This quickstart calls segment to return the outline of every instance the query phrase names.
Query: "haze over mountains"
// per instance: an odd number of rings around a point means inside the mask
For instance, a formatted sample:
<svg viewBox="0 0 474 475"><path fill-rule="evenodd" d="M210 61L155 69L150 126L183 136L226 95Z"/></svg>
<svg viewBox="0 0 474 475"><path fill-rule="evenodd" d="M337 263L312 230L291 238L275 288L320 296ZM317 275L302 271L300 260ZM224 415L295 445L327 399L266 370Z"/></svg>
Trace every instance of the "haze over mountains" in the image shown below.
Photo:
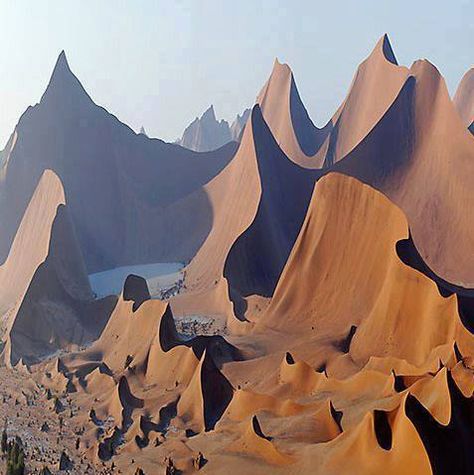
<svg viewBox="0 0 474 475"><path fill-rule="evenodd" d="M241 116L239 113L230 126L228 122L224 120L218 121L216 118L213 105L211 105L203 114L200 118L196 118L185 130L182 137L176 143L186 148L199 152L207 152L218 148L231 141L239 141L244 127L250 114L250 109L245 110Z"/></svg>
<svg viewBox="0 0 474 475"><path fill-rule="evenodd" d="M316 128L305 107L291 68L277 60L252 109L246 111L231 124L216 119L213 106L187 127L179 143L171 144L136 133L93 101L72 72L63 52L59 57L48 86L39 103L25 111L1 155L0 194L0 265L1 352L9 433L27 433L30 469L39 468L65 449L71 462L70 473L202 473L420 474L473 473L474 346L474 82L471 67L451 100L441 73L426 59L401 67L386 34L357 69L347 95L324 127ZM46 422L62 434L60 444L52 434L48 451L33 451L47 436L42 429ZM113 288L121 275L121 294L104 295L104 289ZM14 409L14 400L29 400L24 415ZM174 271L165 278L156 270L168 267ZM70 414L65 426L58 407Z"/></svg>

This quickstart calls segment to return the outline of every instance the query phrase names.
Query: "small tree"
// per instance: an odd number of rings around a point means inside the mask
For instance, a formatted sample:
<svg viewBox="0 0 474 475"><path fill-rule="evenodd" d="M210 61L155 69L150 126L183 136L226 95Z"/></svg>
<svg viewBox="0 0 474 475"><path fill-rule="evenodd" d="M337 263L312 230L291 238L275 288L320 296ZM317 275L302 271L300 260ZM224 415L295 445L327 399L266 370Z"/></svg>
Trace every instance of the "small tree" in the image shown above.
<svg viewBox="0 0 474 475"><path fill-rule="evenodd" d="M7 467L6 475L24 475L25 467L25 456L21 439L18 436L15 441L10 443L8 448Z"/></svg>
<svg viewBox="0 0 474 475"><path fill-rule="evenodd" d="M1 450L4 455L8 450L8 437L6 429L6 426L3 430L1 438Z"/></svg>

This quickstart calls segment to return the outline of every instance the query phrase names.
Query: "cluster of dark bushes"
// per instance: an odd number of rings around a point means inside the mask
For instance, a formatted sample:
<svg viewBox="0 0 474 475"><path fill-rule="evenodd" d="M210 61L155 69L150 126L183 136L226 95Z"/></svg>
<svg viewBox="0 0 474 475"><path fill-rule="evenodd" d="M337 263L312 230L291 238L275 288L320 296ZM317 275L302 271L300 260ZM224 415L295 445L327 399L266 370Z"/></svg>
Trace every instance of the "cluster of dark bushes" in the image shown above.
<svg viewBox="0 0 474 475"><path fill-rule="evenodd" d="M25 456L24 447L21 438L17 436L14 440L8 441L6 429L4 429L2 433L1 440L1 450L4 458L6 456L6 475L24 475L25 469Z"/></svg>

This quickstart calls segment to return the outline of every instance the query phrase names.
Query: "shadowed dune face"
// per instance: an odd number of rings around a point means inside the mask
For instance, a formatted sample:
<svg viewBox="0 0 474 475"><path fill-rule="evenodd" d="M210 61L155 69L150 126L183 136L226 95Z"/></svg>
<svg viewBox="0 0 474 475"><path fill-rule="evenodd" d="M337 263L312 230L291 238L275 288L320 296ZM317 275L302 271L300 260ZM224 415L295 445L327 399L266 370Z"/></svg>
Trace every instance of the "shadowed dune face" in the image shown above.
<svg viewBox="0 0 474 475"><path fill-rule="evenodd" d="M213 236L203 248L227 235L227 247L232 240L232 245L225 258L224 274L226 281L222 283L220 271L216 273L211 286L210 280L194 277L194 269L203 265L202 256L207 255L212 263L215 259L207 251L198 256L190 267L190 284L194 289L198 278L200 291L199 300L220 308L212 313L229 315L229 299L233 304L233 313L242 318L250 309L246 300L250 295L271 296L300 226L309 197L308 185L323 174L335 171L356 177L381 191L401 207L407 215L414 240L423 258L438 276L455 285L469 287L472 279L470 261L472 241L470 206L465 220L457 201L472 199L467 182L470 175L469 158L474 150L469 135L461 126L439 73L427 63L417 63L410 69L398 65L386 34L358 69L347 97L332 119L334 126L327 130L316 157L307 156L301 161L302 148L297 141L316 144L315 129L302 105L290 68L276 62L271 76L257 99L263 120L259 119L257 110L251 116L252 135L247 134L247 143L240 151L239 166L217 176L207 191L214 205L215 216ZM239 190L226 209L232 209L248 195L246 211L238 213L250 225L232 235L217 216L225 207L214 192L232 176L237 183L245 174L260 182L261 194L257 188L252 197ZM200 307L188 301L175 307L181 312L188 313ZM458 229L457 246L453 246L449 231L453 225ZM421 184L428 175L434 177L426 186ZM309 170L322 167L324 162L325 170ZM231 187L225 188L232 197ZM296 131L302 136L297 140Z"/></svg>
<svg viewBox="0 0 474 475"><path fill-rule="evenodd" d="M341 161L333 165L329 171L341 172L355 177L362 181L380 189L389 189L392 182L396 182L409 164L415 140L412 134L414 127L414 110L413 99L415 88L415 79L411 77L407 80L389 109L371 131L357 147Z"/></svg>
<svg viewBox="0 0 474 475"><path fill-rule="evenodd" d="M301 100L291 71L288 65L280 64L276 59L269 79L261 91L257 99L257 103L260 107L264 118L283 153L298 165L309 168L321 168L327 148L327 139L332 127L331 121L322 129L315 128Z"/></svg>
<svg viewBox="0 0 474 475"><path fill-rule="evenodd" d="M132 274L127 277L124 284L123 293L123 297L125 301L133 300L132 310L136 311L142 303L151 298L147 284L145 279L141 277Z"/></svg>
<svg viewBox="0 0 474 475"><path fill-rule="evenodd" d="M173 307L188 315L217 315L224 318L233 317L234 313L229 296L229 287L223 275L225 261L230 250L237 237L246 230L253 220L258 207L261 191L253 135L253 128L250 120L245 127L240 146L235 156L227 166L213 179L205 185L204 190L212 206L213 218L213 225L211 231L195 256L186 269L186 292L173 300Z"/></svg>
<svg viewBox="0 0 474 475"><path fill-rule="evenodd" d="M43 175L20 225L9 255L0 270L0 278L3 284L2 301L5 322L3 336L6 340L4 355L7 364L14 365L21 359L26 363L31 363L57 350L79 345L96 338L105 324L114 304L114 298L94 301L80 250L60 179L50 170L46 170Z"/></svg>
<svg viewBox="0 0 474 475"><path fill-rule="evenodd" d="M239 150L230 164L204 188L213 206L214 218L213 229L206 241L186 270L187 292L173 301L173 307L185 314L199 314L203 311L233 320L234 314L242 319L248 304L243 298L256 294L267 297L271 296L304 218L314 183L320 172L303 168L287 158L275 141L257 104L254 108L245 130Z"/></svg>
<svg viewBox="0 0 474 475"><path fill-rule="evenodd" d="M177 434L189 449L191 445L205 451L207 470L213 473L224 467L244 464L246 473L264 468L279 473L308 471L317 462L317 473L345 473L348 463L357 467L356 473L377 473L382 469L390 473L443 473L450 459L433 453L440 444L447 449L455 434L461 434L474 383L469 358L474 349L474 337L462 326L455 297L442 296L433 280L402 262L396 248L410 236L405 215L382 194L354 178L331 172L317 182L301 230L280 278L270 306L253 331L244 338L231 337L231 344L219 336L182 339L176 330L169 304L145 298L135 311L132 303L141 300L143 290L132 277L125 287L131 301L120 300L98 342L87 351L69 356L61 365L63 374L74 376L85 363L108 366L107 372L88 374L83 402L91 399L97 380L108 381L110 395L96 408L101 420L112 414L123 441L114 449L113 460L124 460L125 454L147 452L155 433L163 431L162 450L171 450ZM456 465L462 474L471 462L458 447ZM185 466L190 452L179 452L175 461ZM143 419L149 413L158 415L144 426ZM94 442L102 456L105 442ZM316 371L324 361L324 371ZM410 335L417 335L416 346Z"/></svg>
<svg viewBox="0 0 474 475"><path fill-rule="evenodd" d="M210 230L213 218L210 204L205 193L198 191L230 161L237 145L229 144L218 150L207 154L200 154L135 133L102 108L94 104L68 66L63 53L58 60L49 85L39 104L28 109L21 118L16 128L16 141L2 172L1 188L2 232L0 243L4 257L22 216L43 171L48 168L54 170L64 184L71 214L88 272L94 272L121 265L162 261L174 262L187 261L193 256ZM186 197L194 192L193 199L186 203Z"/></svg>
<svg viewBox="0 0 474 475"><path fill-rule="evenodd" d="M316 172L305 169L288 160L276 143L261 114L257 105L251 115L256 159L262 191L256 215L251 225L237 239L230 250L225 263L224 274L230 286L243 296L256 295L271 296L287 258L293 245L304 218L316 177Z"/></svg>
<svg viewBox="0 0 474 475"><path fill-rule="evenodd" d="M435 282L441 295L446 298L456 293L459 316L464 326L472 333L474 333L474 289L467 289L451 284L438 276L426 265L415 246L411 237L397 242L396 249L398 255L405 264L421 272Z"/></svg>
<svg viewBox="0 0 474 475"><path fill-rule="evenodd" d="M354 176L382 191L406 213L415 244L427 265L440 277L452 284L468 288L473 286L474 278L472 274L473 222L470 203L474 197L468 188L474 172L471 165L474 154L474 143L470 134L463 126L449 97L445 82L435 67L426 61L417 61L410 70L410 75L393 105L369 134L346 158L335 165L334 170ZM452 236L452 229L457 229L456 236Z"/></svg>
<svg viewBox="0 0 474 475"><path fill-rule="evenodd" d="M293 75L288 65L283 65L276 61L271 75L258 97L257 102L261 108L266 122L283 152L296 163L307 168L318 168L329 167L343 158L355 148L376 125L395 100L408 77L409 72L407 68L398 65L387 35L384 35L378 42L371 54L359 67L352 82L351 87L344 101L324 128L320 129L314 126L300 98Z"/></svg>
<svg viewBox="0 0 474 475"><path fill-rule="evenodd" d="M291 81L289 101L289 106L291 121L299 147L306 156L313 156L318 152L323 145L332 129L333 125L330 120L323 129L318 129L312 122L299 94L293 75L291 75Z"/></svg>
<svg viewBox="0 0 474 475"><path fill-rule="evenodd" d="M411 396L407 399L406 406L407 413L419 433L429 457L432 468L434 474L453 473L469 473L474 463L474 457L470 448L474 440L473 431L465 428L472 427L473 420L473 398L465 398L452 378L451 374L448 374L448 382L452 414L448 424L441 424L434 419L430 412L415 397ZM462 432L463 436L459 436Z"/></svg>
<svg viewBox="0 0 474 475"><path fill-rule="evenodd" d="M276 63L273 73L258 99L269 127L283 151L295 162L307 167L319 168L323 167L352 175L379 189L403 209L407 215L415 242L423 258L438 276L454 284L466 287L474 287L470 261L472 254L471 205L462 210L456 203L470 201L473 195L468 192L472 171L470 165L474 151L472 138L462 125L450 99L444 81L437 70L426 61L418 61L409 69L398 65L386 35L380 39L369 57L359 66L347 97L331 120L333 127L327 133L326 145L308 162L301 158L302 150L295 139L295 130L302 134L312 126L299 99L294 99L293 120L291 116L288 97L296 98L297 92L291 72L287 66ZM470 126L472 119L467 118L471 107L472 74L468 71L459 87L454 102L466 126ZM449 236L453 226L459 229L456 246L452 246L452 241ZM427 175L433 177L428 186L421 186ZM313 138L313 146L318 142Z"/></svg>
<svg viewBox="0 0 474 475"><path fill-rule="evenodd" d="M381 194L352 178L330 172L317 183L306 218L266 313L256 326L262 331L269 327L285 333L306 333L309 328L316 329L315 335L337 342L336 348L343 353L349 353L353 361L365 364L371 356L392 355L418 365L425 361L435 347L458 340L469 346L473 340L459 319L457 302L454 297L443 297L430 279L404 265L396 253L397 242L409 235L405 216ZM416 347L411 344L409 334L419 335ZM364 220L354 220L353 216L363 216Z"/></svg>
<svg viewBox="0 0 474 475"><path fill-rule="evenodd" d="M331 136L325 161L325 166L330 166L348 155L371 131L386 113L396 99L409 76L408 69L398 65L387 36L385 34L379 41L367 59L360 64L353 79L350 89L344 101L332 119L334 126Z"/></svg>

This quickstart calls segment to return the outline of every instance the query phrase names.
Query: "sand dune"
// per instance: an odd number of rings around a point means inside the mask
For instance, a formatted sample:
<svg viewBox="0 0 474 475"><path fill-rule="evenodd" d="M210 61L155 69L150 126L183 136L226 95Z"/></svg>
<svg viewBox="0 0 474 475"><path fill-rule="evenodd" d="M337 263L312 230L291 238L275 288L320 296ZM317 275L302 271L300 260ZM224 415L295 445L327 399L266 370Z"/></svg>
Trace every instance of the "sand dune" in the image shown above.
<svg viewBox="0 0 474 475"><path fill-rule="evenodd" d="M329 135L332 129L332 121L328 123L323 129L318 129L312 122L300 98L292 72L288 65L275 61L272 73L257 98L257 103L260 107L265 120L282 151L292 160L303 167L312 168L321 168L324 162L324 157L327 151Z"/></svg>
<svg viewBox="0 0 474 475"><path fill-rule="evenodd" d="M378 42L371 54L359 67L354 77L349 91L344 101L323 129L314 126L300 98L292 72L288 65L282 65L276 60L270 77L257 99L266 122L283 152L292 160L305 168L319 168L330 166L344 157L355 148L376 125L395 100L409 75L409 70L398 65L387 35L384 35Z"/></svg>
<svg viewBox="0 0 474 475"><path fill-rule="evenodd" d="M302 223L317 172L300 167L288 159L279 149L263 119L259 107L255 106L245 130L239 150L230 164L204 188L214 209L213 229L199 251L186 270L186 293L173 301L173 308L180 314L199 314L206 308L208 314L233 318L235 313L242 318L247 304L242 298L256 294L266 296L271 295Z"/></svg>
<svg viewBox="0 0 474 475"><path fill-rule="evenodd" d="M410 76L394 103L372 131L346 158L335 165L334 170L352 175L384 192L396 204L401 207L407 216L413 240L423 259L434 273L451 283L468 288L473 286L474 279L471 265L473 240L472 219L470 202L472 198L469 188L472 172L471 162L474 155L474 143L471 135L462 123L449 96L445 82L436 68L427 61L416 61L410 70ZM457 229L454 244L451 229Z"/></svg>
<svg viewBox="0 0 474 475"><path fill-rule="evenodd" d="M324 163L329 166L337 162L349 154L374 128L392 105L409 77L410 73L407 68L398 65L387 35L384 35L378 42L368 58L361 63L356 72L346 98L332 119L334 125Z"/></svg>
<svg viewBox="0 0 474 475"><path fill-rule="evenodd" d="M306 218L269 307L257 326L274 328L285 333L311 332L319 338L325 337L351 356L352 361L361 364L367 363L370 356L393 356L420 366L435 347L457 341L471 348L473 341L459 320L456 296L442 297L433 281L402 263L395 250L396 243L408 236L408 226L403 213L381 194L352 178L330 173L317 183ZM418 334L417 346L412 345L408 334ZM353 216L363 216L364 220L354 220ZM342 252L330 252L339 248ZM351 334L350 340L343 340Z"/></svg>
<svg viewBox="0 0 474 475"><path fill-rule="evenodd" d="M20 360L30 363L59 349L82 344L98 335L111 310L112 300L93 301L91 291L74 229L70 219L61 182L54 172L47 170L43 175L23 218L5 264L0 269L0 279L2 283L2 307L6 318L3 337L6 341L3 353L8 364L15 364Z"/></svg>
<svg viewBox="0 0 474 475"><path fill-rule="evenodd" d="M41 103L25 112L3 153L0 181L1 242L5 249L16 234L0 273L0 309L4 315L2 358L13 370L0 367L4 381L3 404L14 424L33 435L38 422L42 439L53 426L75 460L78 473L205 473L418 474L471 473L474 466L472 424L474 385L474 253L473 178L474 142L469 130L472 74L467 72L452 102L441 74L426 60L415 62L410 69L398 65L386 34L358 69L346 98L323 130L315 127L304 107L289 66L276 62L272 72L245 124L237 152L232 144L211 153L197 154L133 132L91 101L61 55ZM165 301L156 274L165 267L179 273L179 293ZM97 292L120 294L101 300L94 299L89 274ZM193 144L204 138L196 127ZM22 405L24 414L9 404ZM183 316L194 323L186 328Z"/></svg>

